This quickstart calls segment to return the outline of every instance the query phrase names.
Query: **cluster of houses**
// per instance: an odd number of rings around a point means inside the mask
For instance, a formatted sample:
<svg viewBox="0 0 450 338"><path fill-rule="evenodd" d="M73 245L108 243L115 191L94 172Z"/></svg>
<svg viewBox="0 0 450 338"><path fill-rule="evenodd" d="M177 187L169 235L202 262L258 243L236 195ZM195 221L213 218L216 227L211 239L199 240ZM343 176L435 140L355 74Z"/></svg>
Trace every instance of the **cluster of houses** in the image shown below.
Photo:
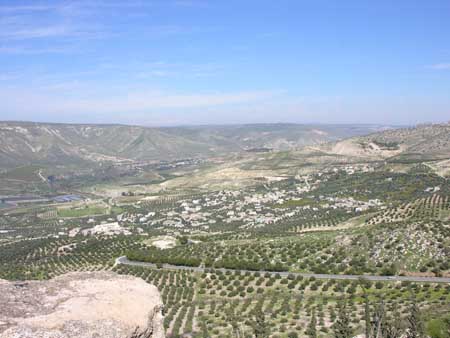
<svg viewBox="0 0 450 338"><path fill-rule="evenodd" d="M381 206L382 202L377 199L362 201L349 197L336 197L314 196L302 202L305 194L309 196L321 183L327 180L328 175L343 169L347 174L351 175L359 171L371 171L370 166L364 166L348 166L336 168L331 168L327 171L312 175L297 175L295 183L288 185L266 184L263 189L252 188L244 190L223 190L216 192L205 193L202 197L196 196L179 200L173 208L152 210L151 206L144 206L138 203L135 205L137 212L127 212L118 216L117 221L121 224L137 224L153 227L170 227L184 229L195 228L201 230L208 230L213 224L236 224L241 228L258 227L279 222L296 216L306 211L319 214L330 210L341 209L351 213L360 213Z"/></svg>

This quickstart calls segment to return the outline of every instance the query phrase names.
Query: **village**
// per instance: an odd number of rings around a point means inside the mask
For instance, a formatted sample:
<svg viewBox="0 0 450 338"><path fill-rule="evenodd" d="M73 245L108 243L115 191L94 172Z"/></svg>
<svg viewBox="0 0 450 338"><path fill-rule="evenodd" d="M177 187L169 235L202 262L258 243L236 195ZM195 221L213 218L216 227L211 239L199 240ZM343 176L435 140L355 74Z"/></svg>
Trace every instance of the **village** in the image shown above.
<svg viewBox="0 0 450 338"><path fill-rule="evenodd" d="M280 222L296 218L307 212L310 219L336 210L353 215L382 207L383 202L378 199L358 200L351 196L339 197L320 195L315 195L314 190L322 183L327 181L331 175L342 172L346 175L352 175L359 172L367 172L373 170L369 165L359 166L332 167L328 170L309 175L297 175L291 184L285 184L281 181L267 183L260 187L255 187L243 190L223 190L196 195L191 198L183 198L166 207L152 208L157 202L149 202L144 199L133 204L133 211L126 212L117 216L117 221L123 225L139 224L139 226L156 228L160 227L177 229L188 232L192 229L207 231L215 225L229 224L243 229L263 227L267 225L275 225Z"/></svg>

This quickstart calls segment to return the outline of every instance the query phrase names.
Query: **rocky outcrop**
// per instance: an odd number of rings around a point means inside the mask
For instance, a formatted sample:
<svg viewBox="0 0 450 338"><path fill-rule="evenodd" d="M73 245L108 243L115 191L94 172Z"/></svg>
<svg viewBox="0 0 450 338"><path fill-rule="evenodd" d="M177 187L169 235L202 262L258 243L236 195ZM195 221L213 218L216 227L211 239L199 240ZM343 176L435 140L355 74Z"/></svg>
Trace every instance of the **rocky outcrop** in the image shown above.
<svg viewBox="0 0 450 338"><path fill-rule="evenodd" d="M162 310L163 306L160 295L156 287L148 284L138 278L120 275L110 272L89 272L84 273L71 273L46 281L13 282L0 280L0 338L164 338L164 334Z"/></svg>

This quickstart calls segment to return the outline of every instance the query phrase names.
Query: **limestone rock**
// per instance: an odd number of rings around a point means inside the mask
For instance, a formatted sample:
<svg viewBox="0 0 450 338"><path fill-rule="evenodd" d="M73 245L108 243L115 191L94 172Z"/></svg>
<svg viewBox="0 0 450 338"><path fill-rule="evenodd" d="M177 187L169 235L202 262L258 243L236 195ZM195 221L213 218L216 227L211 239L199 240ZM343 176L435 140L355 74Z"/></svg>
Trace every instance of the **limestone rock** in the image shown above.
<svg viewBox="0 0 450 338"><path fill-rule="evenodd" d="M120 275L110 272L85 272L65 274L48 281L36 281L16 282L0 280L0 338L165 338L162 312L163 304L159 293L156 287L148 284L139 278Z"/></svg>

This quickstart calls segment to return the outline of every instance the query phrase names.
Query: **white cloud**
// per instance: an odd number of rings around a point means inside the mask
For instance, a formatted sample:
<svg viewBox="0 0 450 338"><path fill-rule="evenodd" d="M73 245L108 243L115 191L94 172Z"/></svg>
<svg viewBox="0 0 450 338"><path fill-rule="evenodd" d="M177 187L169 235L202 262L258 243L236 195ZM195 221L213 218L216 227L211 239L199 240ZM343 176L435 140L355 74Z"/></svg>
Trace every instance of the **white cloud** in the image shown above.
<svg viewBox="0 0 450 338"><path fill-rule="evenodd" d="M133 93L126 96L113 99L83 100L72 102L68 108L74 108L80 110L87 110L89 109L97 111L139 111L172 108L196 108L227 105L239 103L261 101L275 94L272 92L250 91L251 92L222 93L188 94L177 94L150 92Z"/></svg>
<svg viewBox="0 0 450 338"><path fill-rule="evenodd" d="M186 0L177 0L172 3L176 6L183 7L193 7L197 8L202 7L208 7L210 4L205 1Z"/></svg>
<svg viewBox="0 0 450 338"><path fill-rule="evenodd" d="M196 109L251 103L263 102L280 94L280 91L255 91L204 93L199 94L183 93L172 93L148 90L137 91L121 95L111 94L107 96L88 95L73 97L67 97L61 89L67 90L67 86L76 86L80 84L75 82L45 89L49 91L39 92L34 92L30 89L26 91L20 90L3 90L0 94L0 99L3 103L3 111L14 111L20 113L43 113L49 116L62 113L77 115L89 113L94 114L102 114L131 113L150 111Z"/></svg>
<svg viewBox="0 0 450 338"><path fill-rule="evenodd" d="M135 76L139 79L144 79L156 77L183 77L188 78L211 77L223 72L224 67L216 63L193 64L183 63L172 63L160 61L155 62L147 62L137 63L134 67L139 69Z"/></svg>
<svg viewBox="0 0 450 338"><path fill-rule="evenodd" d="M4 13L25 12L35 12L46 11L51 10L56 8L52 6L42 5L18 5L16 6L0 6L0 13Z"/></svg>
<svg viewBox="0 0 450 338"><path fill-rule="evenodd" d="M413 124L422 121L443 122L448 114L449 98L434 99L415 97L310 97L293 96L286 92L277 90L259 91L180 93L140 88L126 92L125 87L112 90L109 86L106 93L98 88L90 87L75 81L53 85L44 89L0 87L0 101L2 105L0 120L10 119L21 120L89 123L111 123L169 125L192 124L248 123L261 122L344 123Z"/></svg>
<svg viewBox="0 0 450 338"><path fill-rule="evenodd" d="M0 6L0 38L2 42L3 48L11 48L10 42L19 41L53 39L52 43L71 42L75 40L121 36L124 32L112 25L110 20L116 20L118 16L122 14L124 8L128 9L127 14L128 21L135 15L141 16L146 14L145 8L153 6L153 2L139 1L64 1L50 5L44 5ZM135 26L137 31L132 33L143 37L158 38L195 32L197 28L170 24L153 24L155 25Z"/></svg>
<svg viewBox="0 0 450 338"><path fill-rule="evenodd" d="M430 68L436 70L450 70L450 63L438 63L436 64L431 65L427 68Z"/></svg>
<svg viewBox="0 0 450 338"><path fill-rule="evenodd" d="M55 6L28 6L6 7L0 7L0 38L5 41L12 40L23 40L53 38L59 38L73 36L85 36L93 33L96 27L78 19L80 19L77 13L76 7L69 7L65 2ZM45 11L44 15L40 15L40 11Z"/></svg>
<svg viewBox="0 0 450 338"><path fill-rule="evenodd" d="M0 82L5 81L5 82L8 81L16 80L17 79L21 76L15 73L5 73L1 74L0 72Z"/></svg>
<svg viewBox="0 0 450 338"><path fill-rule="evenodd" d="M51 54L76 53L80 52L76 48L67 46L53 47L37 48L33 48L25 46L21 46L13 45L15 46L0 47L0 54L15 54L22 55Z"/></svg>
<svg viewBox="0 0 450 338"><path fill-rule="evenodd" d="M7 39L18 39L16 40L25 39L32 39L41 38L56 37L65 36L75 33L66 26L60 25L55 26L36 27L22 28L11 28L0 31L0 37Z"/></svg>

